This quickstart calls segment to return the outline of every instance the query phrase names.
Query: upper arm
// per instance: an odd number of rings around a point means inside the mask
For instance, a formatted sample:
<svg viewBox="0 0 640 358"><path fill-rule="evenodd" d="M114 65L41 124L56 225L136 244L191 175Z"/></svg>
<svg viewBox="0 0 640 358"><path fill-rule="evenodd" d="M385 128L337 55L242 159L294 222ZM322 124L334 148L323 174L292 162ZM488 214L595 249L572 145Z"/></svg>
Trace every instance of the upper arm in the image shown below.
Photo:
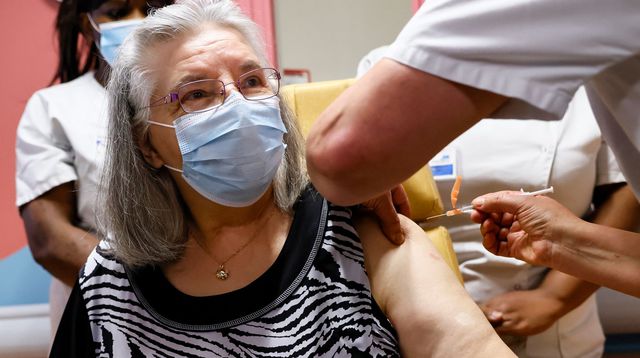
<svg viewBox="0 0 640 358"><path fill-rule="evenodd" d="M407 178L448 143L475 123L493 111L503 100L501 96L448 81L389 59L383 59L332 103L320 116L311 129L307 143L307 156L310 175L314 184L323 195L332 202L343 205L357 204L378 194Z"/></svg>
<svg viewBox="0 0 640 358"><path fill-rule="evenodd" d="M21 207L21 215L27 236L29 247L35 260L54 276L67 284L72 285L77 278L78 271L85 262L88 255L97 243L97 238L92 234L77 226L76 197L73 183L65 183L52 189Z"/></svg>
<svg viewBox="0 0 640 358"><path fill-rule="evenodd" d="M402 306L421 305L423 300L433 294L433 290L440 285L461 287L457 278L440 255L423 230L412 221L404 216L400 216L402 228L406 238L405 242L401 245L396 245L389 242L382 232L375 218L367 216L360 216L355 218L355 225L362 242L365 256L365 264L372 288L372 293L385 314L391 317L398 308L398 304Z"/></svg>
<svg viewBox="0 0 640 358"><path fill-rule="evenodd" d="M76 220L76 196L73 182L68 182L55 187L20 207L20 213L24 226L30 249L35 259L43 264L48 264L44 262L49 259L57 249L61 249L66 246L61 243L59 238L66 238L73 225ZM77 237L69 237L70 240L75 240Z"/></svg>
<svg viewBox="0 0 640 358"><path fill-rule="evenodd" d="M371 285L372 294L397 331L403 356L450 356L453 351L460 357L475 357L480 352L492 353L499 352L509 356L509 351L490 326L484 315L466 292L455 275L444 261L423 230L409 219L401 215L401 221L406 238L404 244L397 246L390 243L383 235L376 221L370 217L355 217L355 225L362 242L365 256L365 264Z"/></svg>

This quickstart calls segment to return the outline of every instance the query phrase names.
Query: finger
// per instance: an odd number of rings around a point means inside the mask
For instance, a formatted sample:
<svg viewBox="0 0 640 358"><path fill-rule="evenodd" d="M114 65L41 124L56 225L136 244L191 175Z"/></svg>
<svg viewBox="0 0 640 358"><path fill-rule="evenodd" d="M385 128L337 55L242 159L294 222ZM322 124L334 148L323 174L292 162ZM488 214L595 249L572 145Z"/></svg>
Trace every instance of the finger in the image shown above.
<svg viewBox="0 0 640 358"><path fill-rule="evenodd" d="M518 209L527 198L526 196L521 195L521 193L516 191L500 191L502 192L491 193L475 198L472 202L476 210L480 210L485 212L498 213L502 213L506 212L516 214Z"/></svg>
<svg viewBox="0 0 640 358"><path fill-rule="evenodd" d="M496 256L499 248L499 242L496 238L495 235L489 234L483 236L483 245L487 251L491 252Z"/></svg>
<svg viewBox="0 0 640 358"><path fill-rule="evenodd" d="M521 225L519 221L514 221L511 226L510 229L511 232L517 232L522 230L522 229Z"/></svg>
<svg viewBox="0 0 640 358"><path fill-rule="evenodd" d="M391 200L391 195L386 195L374 201L374 203L370 207L378 218L383 232L388 239L388 240L397 245L404 243L404 237L401 226L399 217Z"/></svg>
<svg viewBox="0 0 640 358"><path fill-rule="evenodd" d="M503 214L500 222L503 227L510 227L514 221L515 217L516 216L508 212Z"/></svg>
<svg viewBox="0 0 640 358"><path fill-rule="evenodd" d="M493 220L489 218L482 223L480 228L481 232L483 235L491 233L496 234L499 232L500 228Z"/></svg>
<svg viewBox="0 0 640 358"><path fill-rule="evenodd" d="M498 240L498 244L497 255L502 256L509 257L510 255L509 245L508 241Z"/></svg>
<svg viewBox="0 0 640 358"><path fill-rule="evenodd" d="M470 215L470 219L474 222L480 224L489 217L486 213L474 209L471 213Z"/></svg>
<svg viewBox="0 0 640 358"><path fill-rule="evenodd" d="M494 224L490 220L486 220L481 226L481 231L483 238L483 245L486 249L496 255L498 251L498 246L499 242L494 231L489 228Z"/></svg>
<svg viewBox="0 0 640 358"><path fill-rule="evenodd" d="M504 320L502 312L494 310L491 310L487 316L487 318L493 327L500 327L504 324Z"/></svg>
<svg viewBox="0 0 640 358"><path fill-rule="evenodd" d="M397 212L405 216L410 217L411 215L411 210L408 196L402 185L398 185L391 190L392 202Z"/></svg>
<svg viewBox="0 0 640 358"><path fill-rule="evenodd" d="M498 232L498 236L497 234L498 239L502 241L506 241L507 240L507 236L510 232L509 228L501 227Z"/></svg>
<svg viewBox="0 0 640 358"><path fill-rule="evenodd" d="M499 334L517 335L521 335L521 329L522 321L515 317L510 317L506 314L501 325L494 330Z"/></svg>
<svg viewBox="0 0 640 358"><path fill-rule="evenodd" d="M500 324L502 325L496 326L494 327L497 334L513 334L513 326L510 321L504 321Z"/></svg>

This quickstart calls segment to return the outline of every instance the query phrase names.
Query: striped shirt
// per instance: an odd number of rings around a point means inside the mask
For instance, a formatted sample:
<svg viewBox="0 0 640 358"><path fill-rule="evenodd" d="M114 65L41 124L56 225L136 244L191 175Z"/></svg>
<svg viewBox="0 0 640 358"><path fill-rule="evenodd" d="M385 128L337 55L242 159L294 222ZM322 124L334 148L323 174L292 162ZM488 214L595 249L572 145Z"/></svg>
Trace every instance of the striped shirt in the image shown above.
<svg viewBox="0 0 640 358"><path fill-rule="evenodd" d="M395 331L372 297L369 281L365 270L362 246L352 224L350 210L327 203L318 193L308 190L294 207L295 214L287 239L276 261L266 272L246 287L224 294L206 297L193 297L180 292L169 283L160 270L152 267L131 270L110 255L103 242L89 257L70 300L56 337L51 357L80 357L306 357L399 356L399 348Z"/></svg>

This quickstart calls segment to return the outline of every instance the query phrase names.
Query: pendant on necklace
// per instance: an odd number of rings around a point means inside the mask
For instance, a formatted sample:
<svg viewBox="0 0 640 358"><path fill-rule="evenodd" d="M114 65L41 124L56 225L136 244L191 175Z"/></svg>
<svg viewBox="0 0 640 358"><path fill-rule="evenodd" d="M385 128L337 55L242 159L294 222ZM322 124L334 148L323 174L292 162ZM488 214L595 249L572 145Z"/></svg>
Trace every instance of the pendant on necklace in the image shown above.
<svg viewBox="0 0 640 358"><path fill-rule="evenodd" d="M220 265L217 271L216 272L216 277L220 280L226 280L229 276L229 272L225 270L224 265Z"/></svg>

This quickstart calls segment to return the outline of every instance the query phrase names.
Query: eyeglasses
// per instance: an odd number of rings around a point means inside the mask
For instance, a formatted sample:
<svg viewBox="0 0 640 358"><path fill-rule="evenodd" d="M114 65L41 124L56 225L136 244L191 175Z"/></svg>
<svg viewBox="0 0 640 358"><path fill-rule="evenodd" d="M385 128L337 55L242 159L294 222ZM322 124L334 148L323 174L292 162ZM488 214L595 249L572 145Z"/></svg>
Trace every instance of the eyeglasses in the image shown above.
<svg viewBox="0 0 640 358"><path fill-rule="evenodd" d="M278 95L279 91L281 77L279 72L272 68L259 68L242 74L237 81L226 83L216 79L206 79L189 82L178 87L175 92L171 92L165 96L151 103L149 107L167 104L178 101L182 109L187 113L202 112L214 108L223 104L226 97L226 86L234 84L245 99L254 101L267 99Z"/></svg>

